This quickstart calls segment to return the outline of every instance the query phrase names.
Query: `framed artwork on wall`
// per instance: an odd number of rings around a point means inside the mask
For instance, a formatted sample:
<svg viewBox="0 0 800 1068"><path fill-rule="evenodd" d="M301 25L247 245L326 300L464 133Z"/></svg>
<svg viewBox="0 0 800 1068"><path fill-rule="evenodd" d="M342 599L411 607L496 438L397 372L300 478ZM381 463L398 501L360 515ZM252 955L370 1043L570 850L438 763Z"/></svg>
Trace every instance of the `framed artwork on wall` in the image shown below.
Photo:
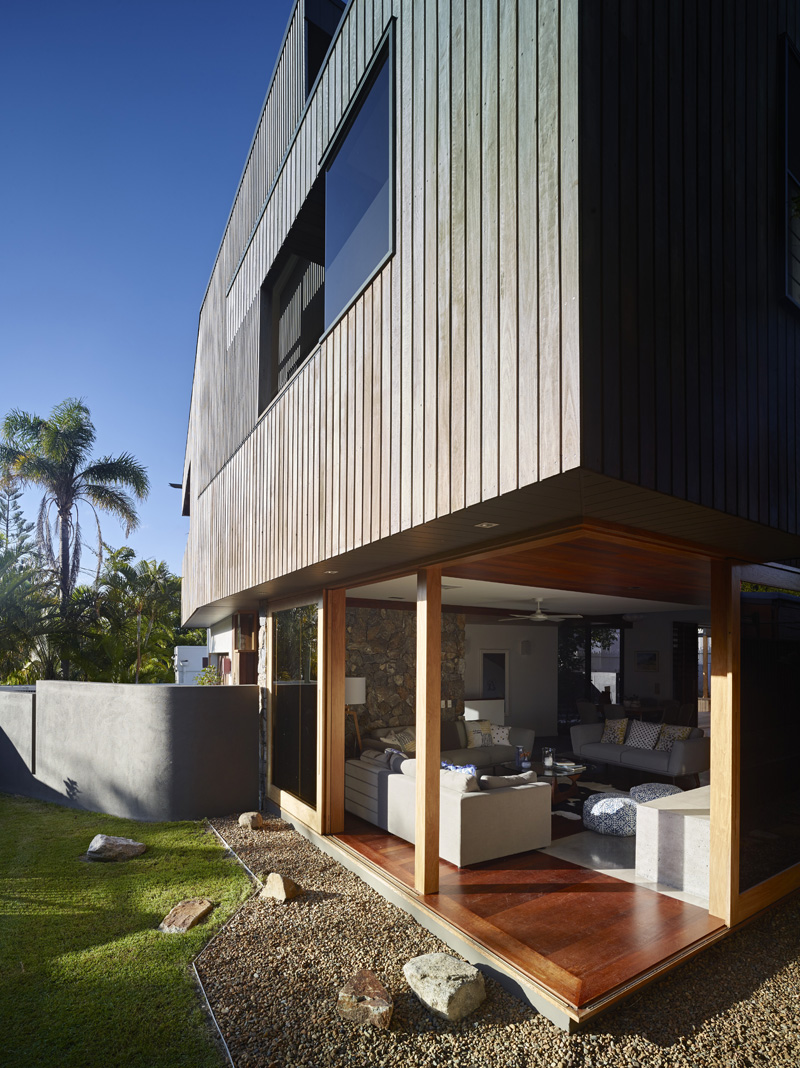
<svg viewBox="0 0 800 1068"><path fill-rule="evenodd" d="M638 672L645 672L654 673L659 671L659 655L658 651L642 650L635 652L635 667Z"/></svg>

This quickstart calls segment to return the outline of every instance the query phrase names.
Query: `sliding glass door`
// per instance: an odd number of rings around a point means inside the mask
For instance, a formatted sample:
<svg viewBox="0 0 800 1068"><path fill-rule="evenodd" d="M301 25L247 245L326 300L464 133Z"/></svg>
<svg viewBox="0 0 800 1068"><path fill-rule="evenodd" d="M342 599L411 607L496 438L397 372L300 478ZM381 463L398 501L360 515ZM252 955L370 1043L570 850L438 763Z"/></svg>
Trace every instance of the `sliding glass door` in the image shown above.
<svg viewBox="0 0 800 1068"><path fill-rule="evenodd" d="M317 683L318 676L317 651L318 608L317 603L272 613L272 739L271 780L274 787L293 795L313 809L317 804L317 733L318 714Z"/></svg>

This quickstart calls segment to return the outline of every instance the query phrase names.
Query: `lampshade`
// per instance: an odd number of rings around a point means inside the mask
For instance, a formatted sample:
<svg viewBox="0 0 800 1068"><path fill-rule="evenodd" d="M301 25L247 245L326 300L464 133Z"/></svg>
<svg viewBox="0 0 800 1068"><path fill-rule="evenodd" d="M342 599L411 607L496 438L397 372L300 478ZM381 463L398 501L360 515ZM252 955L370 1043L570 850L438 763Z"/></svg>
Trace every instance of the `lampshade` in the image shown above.
<svg viewBox="0 0 800 1068"><path fill-rule="evenodd" d="M345 680L345 705L360 705L366 703L366 679L363 677L347 677Z"/></svg>

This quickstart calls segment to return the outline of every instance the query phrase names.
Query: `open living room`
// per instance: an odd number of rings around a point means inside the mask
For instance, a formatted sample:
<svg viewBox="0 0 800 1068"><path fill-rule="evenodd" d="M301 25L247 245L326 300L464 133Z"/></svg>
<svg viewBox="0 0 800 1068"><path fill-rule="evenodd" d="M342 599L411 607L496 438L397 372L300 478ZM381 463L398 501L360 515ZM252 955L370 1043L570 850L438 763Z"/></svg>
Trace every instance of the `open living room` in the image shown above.
<svg viewBox="0 0 800 1068"><path fill-rule="evenodd" d="M430 923L471 938L503 975L523 990L530 983L575 1017L586 1018L724 934L725 924L709 912L710 700L712 646L707 581L678 581L676 572L649 583L631 570L627 595L469 577L452 565L442 579L439 835L439 891L419 906ZM350 589L346 601L344 829L334 837L339 846L378 876L384 890L413 891L415 870L416 622L415 578L408 576ZM782 837L756 819L751 840L766 848ZM276 657L281 663L281 627L275 627ZM297 782L283 785L301 794L302 758ZM654 596L658 585L674 599ZM276 758L275 771L291 764Z"/></svg>

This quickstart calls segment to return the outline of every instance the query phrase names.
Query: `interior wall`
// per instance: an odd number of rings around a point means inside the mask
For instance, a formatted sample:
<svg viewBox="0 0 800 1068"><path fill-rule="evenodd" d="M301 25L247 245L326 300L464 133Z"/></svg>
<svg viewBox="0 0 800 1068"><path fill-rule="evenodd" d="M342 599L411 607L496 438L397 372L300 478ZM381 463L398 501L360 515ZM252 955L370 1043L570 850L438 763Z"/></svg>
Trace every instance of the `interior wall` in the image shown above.
<svg viewBox="0 0 800 1068"><path fill-rule="evenodd" d="M633 626L625 633L625 697L649 698L659 702L672 699L673 689L672 625L674 621L696 621L698 625L709 622L709 613L705 611L688 612L654 613L634 622ZM641 671L637 666L636 652L658 652L658 671Z"/></svg>
<svg viewBox="0 0 800 1068"><path fill-rule="evenodd" d="M230 655L232 651L232 631L233 629L232 616L229 616L208 628L208 636L209 654L218 654L223 653Z"/></svg>
<svg viewBox="0 0 800 1068"><path fill-rule="evenodd" d="M481 699L481 675L482 651L506 650L508 654L508 688L505 723L510 725L533 728L538 736L557 735L557 629L551 626L539 625L505 625L467 624L465 628L466 647L465 658L465 699ZM521 652L523 642L530 642L530 653L526 655Z"/></svg>

